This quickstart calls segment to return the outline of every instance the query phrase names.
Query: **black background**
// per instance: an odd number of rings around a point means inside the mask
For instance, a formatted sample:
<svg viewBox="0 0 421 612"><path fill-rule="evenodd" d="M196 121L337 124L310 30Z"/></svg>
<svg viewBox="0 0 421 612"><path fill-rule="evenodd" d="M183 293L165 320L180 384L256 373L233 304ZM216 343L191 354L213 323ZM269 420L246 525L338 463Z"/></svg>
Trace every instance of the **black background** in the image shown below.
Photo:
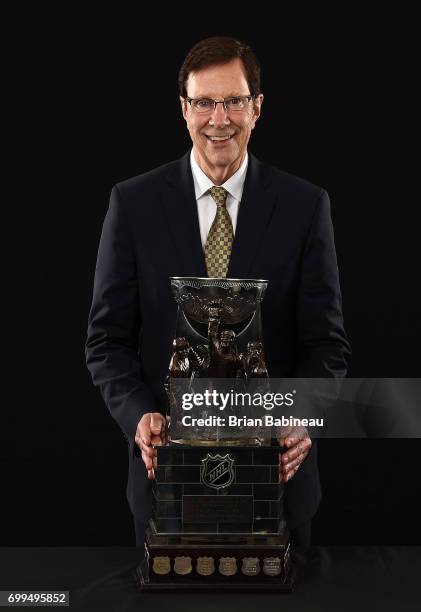
<svg viewBox="0 0 421 612"><path fill-rule="evenodd" d="M2 49L3 151L2 211L3 287L2 352L4 356L0 458L2 496L0 537L2 545L132 545L133 530L125 496L127 458L125 441L90 380L83 356L97 247L112 184L183 155L191 143L178 104L177 72L189 47L205 36L219 34L233 35L248 41L262 63L263 112L250 141L250 149L258 158L324 187L330 193L342 288L346 328L353 348L352 375L358 377L419 377L420 367L419 348L421 339L419 274L421 217L418 184L419 43L414 32L391 21L387 27L316 27L286 20L270 31L256 25L250 16L250 27L206 27L163 35L154 24L142 23L136 32L95 36L40 32L39 28L15 28ZM314 523L314 539L317 544L421 543L417 501L420 494L419 440L335 441L321 442L319 454L324 500Z"/></svg>

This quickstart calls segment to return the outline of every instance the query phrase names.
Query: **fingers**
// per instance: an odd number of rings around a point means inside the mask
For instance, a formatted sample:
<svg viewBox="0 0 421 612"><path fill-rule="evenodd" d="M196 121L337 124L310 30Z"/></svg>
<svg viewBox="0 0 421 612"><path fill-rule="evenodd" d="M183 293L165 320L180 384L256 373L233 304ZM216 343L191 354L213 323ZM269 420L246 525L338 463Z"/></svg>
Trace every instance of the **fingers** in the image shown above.
<svg viewBox="0 0 421 612"><path fill-rule="evenodd" d="M141 442L143 442L148 447L151 443L151 437L154 435L160 435L165 429L164 425L165 421L164 417L159 413L146 413L141 419L138 424L136 432L136 437L139 437Z"/></svg>
<svg viewBox="0 0 421 612"><path fill-rule="evenodd" d="M150 431L154 436L160 435L163 429L164 425L164 417L159 413L151 413L150 418Z"/></svg>
<svg viewBox="0 0 421 612"><path fill-rule="evenodd" d="M148 470L153 468L157 469L157 458L156 453L152 456L149 455L143 452L142 453L142 458L145 464L145 466Z"/></svg>
<svg viewBox="0 0 421 612"><path fill-rule="evenodd" d="M285 465L280 462L279 469L279 482L288 482L297 472L301 464L304 460L308 453L304 453L298 457L294 460Z"/></svg>
<svg viewBox="0 0 421 612"><path fill-rule="evenodd" d="M277 438L280 445L283 446L289 447L294 444L297 440L301 440L309 437L308 432L306 428L302 426L290 426L289 425L278 428L277 433Z"/></svg>
<svg viewBox="0 0 421 612"><path fill-rule="evenodd" d="M291 426L282 426L284 427L279 427L277 431L277 438L280 445L283 446L285 443L286 438L292 433L293 429Z"/></svg>
<svg viewBox="0 0 421 612"><path fill-rule="evenodd" d="M152 443L152 438L155 436L159 436L164 433L165 429L164 425L165 421L163 416L159 413L147 413L141 419L138 424L135 436L136 443L140 446L142 443L146 446L150 446Z"/></svg>
<svg viewBox="0 0 421 612"><path fill-rule="evenodd" d="M146 446L149 446L150 442L150 438L151 436L149 419L149 415L144 415L138 424L135 436L135 441L140 448L142 443Z"/></svg>
<svg viewBox="0 0 421 612"><path fill-rule="evenodd" d="M147 469L147 473L148 479L152 480L153 479L155 478L155 471L157 468L157 462L156 451L154 451L154 455L152 459L148 458L147 463L147 465L145 461L145 465Z"/></svg>
<svg viewBox="0 0 421 612"><path fill-rule="evenodd" d="M286 474L295 469L298 468L304 459L306 455L306 453L302 453L293 460L292 460L285 464L282 464L281 469L282 467Z"/></svg>
<svg viewBox="0 0 421 612"><path fill-rule="evenodd" d="M159 413L146 413L139 422L135 436L135 441L141 451L141 456L147 470L148 478L152 480L155 476L154 470L157 468L157 452L154 447L162 445L165 434L165 418Z"/></svg>
<svg viewBox="0 0 421 612"><path fill-rule="evenodd" d="M152 469L153 465L153 458L143 451L142 450L141 456L146 468L148 471Z"/></svg>
<svg viewBox="0 0 421 612"><path fill-rule="evenodd" d="M152 457L156 456L156 451L154 447L162 445L162 439L158 436L153 436L151 439L150 444L146 445L140 438L136 437L135 439L137 444L142 452L147 456L152 458Z"/></svg>
<svg viewBox="0 0 421 612"><path fill-rule="evenodd" d="M153 456L153 449L151 445L151 437L149 437L149 443L145 443L145 438L138 430L136 433L135 437L135 441L142 453L142 455L144 454L151 457Z"/></svg>
<svg viewBox="0 0 421 612"><path fill-rule="evenodd" d="M155 436L152 436L151 439L151 446L158 446L162 445L162 440L161 436L157 436L159 435Z"/></svg>
<svg viewBox="0 0 421 612"><path fill-rule="evenodd" d="M295 459L304 452L308 453L312 445L311 439L308 437L303 439L289 438L286 440L285 445L288 449L288 451L282 454L282 463L286 464L290 461Z"/></svg>
<svg viewBox="0 0 421 612"><path fill-rule="evenodd" d="M279 481L283 483L285 483L289 481L297 472L300 466L300 464L299 464L294 467L290 469L286 470L282 468L280 471L279 477Z"/></svg>
<svg viewBox="0 0 421 612"><path fill-rule="evenodd" d="M289 447L288 451L281 454L279 454L279 472L280 482L286 482L292 478L298 470L301 464L307 456L312 445L311 439L307 437L303 439L289 438L286 441L285 446Z"/></svg>

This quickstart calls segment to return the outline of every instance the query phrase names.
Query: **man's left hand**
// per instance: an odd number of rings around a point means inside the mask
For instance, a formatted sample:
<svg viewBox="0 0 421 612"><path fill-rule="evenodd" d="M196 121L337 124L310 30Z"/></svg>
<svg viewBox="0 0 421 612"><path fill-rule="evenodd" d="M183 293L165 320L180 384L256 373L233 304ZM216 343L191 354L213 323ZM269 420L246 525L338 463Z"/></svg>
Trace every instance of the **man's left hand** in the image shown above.
<svg viewBox="0 0 421 612"><path fill-rule="evenodd" d="M279 455L279 474L280 482L288 482L297 472L300 466L309 453L312 443L307 431L305 428L291 428L287 432L283 432L279 439L280 445L288 449Z"/></svg>

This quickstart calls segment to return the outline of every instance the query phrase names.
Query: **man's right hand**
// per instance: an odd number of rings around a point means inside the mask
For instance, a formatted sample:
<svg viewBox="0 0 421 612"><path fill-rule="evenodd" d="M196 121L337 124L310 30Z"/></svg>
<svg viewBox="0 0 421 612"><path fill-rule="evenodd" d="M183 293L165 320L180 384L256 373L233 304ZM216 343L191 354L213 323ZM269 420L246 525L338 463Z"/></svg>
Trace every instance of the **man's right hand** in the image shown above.
<svg viewBox="0 0 421 612"><path fill-rule="evenodd" d="M141 452L142 458L145 464L148 474L148 479L154 479L155 475L153 470L157 468L157 462L156 458L157 452L153 447L162 444L164 439L166 427L166 421L164 416L159 413L146 413L141 419L138 424L135 436L135 441Z"/></svg>

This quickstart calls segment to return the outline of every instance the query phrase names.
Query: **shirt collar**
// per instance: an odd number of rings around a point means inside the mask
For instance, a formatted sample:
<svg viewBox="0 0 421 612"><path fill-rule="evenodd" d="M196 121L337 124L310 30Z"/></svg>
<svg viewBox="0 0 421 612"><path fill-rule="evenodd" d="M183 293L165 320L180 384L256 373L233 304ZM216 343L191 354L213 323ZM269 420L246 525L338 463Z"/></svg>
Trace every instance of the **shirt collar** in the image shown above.
<svg viewBox="0 0 421 612"><path fill-rule="evenodd" d="M245 157L239 169L224 183L221 186L227 190L229 194L239 201L241 200L248 163L248 154L247 151ZM190 160L194 183L196 201L203 196L210 188L214 186L212 182L205 174L199 166L194 156L193 149L191 149Z"/></svg>

